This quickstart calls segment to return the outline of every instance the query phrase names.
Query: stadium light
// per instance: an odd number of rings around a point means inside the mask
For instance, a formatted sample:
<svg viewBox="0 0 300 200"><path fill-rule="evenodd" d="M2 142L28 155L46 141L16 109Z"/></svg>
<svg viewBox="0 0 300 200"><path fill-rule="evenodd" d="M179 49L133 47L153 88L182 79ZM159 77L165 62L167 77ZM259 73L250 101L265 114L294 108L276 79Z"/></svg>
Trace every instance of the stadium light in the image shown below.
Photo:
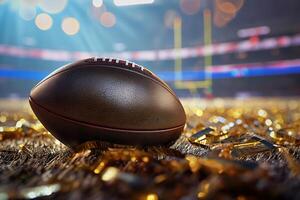
<svg viewBox="0 0 300 200"><path fill-rule="evenodd" d="M114 0L114 4L117 6L126 6L135 5L146 4L150 4L154 2L154 0Z"/></svg>
<svg viewBox="0 0 300 200"><path fill-rule="evenodd" d="M258 26L260 27L255 27L243 29L238 30L237 35L242 38L255 36L262 35L266 35L270 33L271 31L270 27L266 26Z"/></svg>

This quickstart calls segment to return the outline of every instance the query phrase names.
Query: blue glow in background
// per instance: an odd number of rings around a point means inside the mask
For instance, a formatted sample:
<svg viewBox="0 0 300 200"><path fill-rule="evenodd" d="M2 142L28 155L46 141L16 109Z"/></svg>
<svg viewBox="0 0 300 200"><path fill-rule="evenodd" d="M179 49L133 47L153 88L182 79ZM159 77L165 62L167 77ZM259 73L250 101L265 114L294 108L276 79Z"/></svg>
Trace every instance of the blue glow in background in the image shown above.
<svg viewBox="0 0 300 200"><path fill-rule="evenodd" d="M111 1L104 1L104 7L94 8L91 0L69 0L67 5L62 12L55 14L47 13L53 18L53 25L48 31L42 31L36 26L34 19L27 21L20 17L20 9L26 0L5 0L0 2L0 45L17 47L25 49L33 49L74 52L80 51L93 53L100 56L107 53L119 53L136 51L170 49L174 48L173 29L166 26L166 15L171 11L182 19L182 47L189 47L203 46L203 13L204 9L211 9L214 17L214 1L205 0L201 1L199 10L191 16L182 10L182 1L173 0L167 1L157 0L152 4L122 7L118 7ZM286 1L272 1L246 0L234 18L225 27L212 26L212 42L216 44L226 42L238 42L242 39L237 36L238 30L251 27L264 26L270 27L271 31L268 35L260 36L260 39L282 36L292 36L300 33L299 23L300 13L300 5L296 0ZM237 70L226 72L213 72L212 77L215 82L214 87L218 90L218 80L226 79L230 85L230 79L241 79L248 77L264 77L277 76L286 77L294 76L300 73L300 65L281 68L271 67L267 62L294 60L299 58L299 46L250 52L243 53L239 52L213 56L213 65L217 66L255 63L249 69ZM12 94L22 97L26 96L32 87L47 74L68 62L9 55L4 53L0 53L0 97L6 97ZM139 64L144 65L170 84L172 88L175 80L174 63L173 59L167 60L156 60L148 61L142 60L134 61ZM205 80L204 57L182 59L183 67L182 80L197 81ZM80 30L75 36L70 36L64 33L61 27L62 20L67 17L74 17L80 22ZM109 29L100 23L101 14L105 11L113 13L117 23ZM36 5L36 15L46 12ZM293 81L287 87L297 87L298 82ZM175 89L178 93L183 92ZM273 88L276 89L276 83ZM260 62L263 64L255 64Z"/></svg>

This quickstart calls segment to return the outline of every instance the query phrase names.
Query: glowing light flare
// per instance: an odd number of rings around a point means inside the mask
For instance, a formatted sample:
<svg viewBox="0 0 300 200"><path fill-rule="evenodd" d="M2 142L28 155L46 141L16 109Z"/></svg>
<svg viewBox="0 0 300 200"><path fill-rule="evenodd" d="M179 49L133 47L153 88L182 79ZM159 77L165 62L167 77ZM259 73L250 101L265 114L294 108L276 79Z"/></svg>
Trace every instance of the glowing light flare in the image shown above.
<svg viewBox="0 0 300 200"><path fill-rule="evenodd" d="M158 196L156 194L152 193L150 194L149 194L146 196L146 200L158 200Z"/></svg>
<svg viewBox="0 0 300 200"><path fill-rule="evenodd" d="M195 114L199 117L203 115L203 110L199 109L198 108L195 112Z"/></svg>
<svg viewBox="0 0 300 200"><path fill-rule="evenodd" d="M53 14L56 14L64 10L67 5L68 1L69 0L42 0L44 1L40 1L39 5L41 9L45 11L46 12Z"/></svg>
<svg viewBox="0 0 300 200"><path fill-rule="evenodd" d="M142 161L146 163L149 162L149 157L144 156L142 159Z"/></svg>
<svg viewBox="0 0 300 200"><path fill-rule="evenodd" d="M4 115L0 115L0 122L3 123L7 121L7 117Z"/></svg>
<svg viewBox="0 0 300 200"><path fill-rule="evenodd" d="M76 18L70 17L68 17L64 19L61 25L62 30L68 35L73 35L77 34L80 28L80 24Z"/></svg>
<svg viewBox="0 0 300 200"><path fill-rule="evenodd" d="M53 21L51 17L50 15L49 17L49 15L45 13L40 13L42 14L37 15L35 19L35 23L38 28L44 31L50 29L53 23Z"/></svg>
<svg viewBox="0 0 300 200"><path fill-rule="evenodd" d="M105 166L105 162L101 161L103 162L100 162L98 166L94 169L94 173L97 174L98 174L103 170Z"/></svg>
<svg viewBox="0 0 300 200"><path fill-rule="evenodd" d="M127 6L134 5L149 4L154 3L154 0L114 0L114 4L117 6Z"/></svg>
<svg viewBox="0 0 300 200"><path fill-rule="evenodd" d="M118 168L112 167L108 167L103 174L101 178L102 180L106 182L111 181L112 181L116 178L119 173L119 172Z"/></svg>
<svg viewBox="0 0 300 200"><path fill-rule="evenodd" d="M22 127L25 122L26 124L26 120L22 118L22 120L21 118L18 122L17 120L15 127L16 125L16 128L21 128Z"/></svg>
<svg viewBox="0 0 300 200"><path fill-rule="evenodd" d="M271 126L273 123L270 119L266 119L265 122L265 123L267 126Z"/></svg>
<svg viewBox="0 0 300 200"><path fill-rule="evenodd" d="M188 15L193 15L197 13L200 9L200 2L202 1L198 0L181 0L180 3L180 7L183 12Z"/></svg>
<svg viewBox="0 0 300 200"><path fill-rule="evenodd" d="M29 199L35 199L33 198L48 196L60 190L61 186L58 184L52 184L50 185L45 185L29 188L22 189L20 192L24 198Z"/></svg>
<svg viewBox="0 0 300 200"><path fill-rule="evenodd" d="M101 15L100 20L101 24L104 26L109 28L114 26L116 22L116 18L114 14L110 12L105 12Z"/></svg>
<svg viewBox="0 0 300 200"><path fill-rule="evenodd" d="M257 112L257 114L261 117L265 117L263 118L267 117L267 112L265 110L261 109L260 108Z"/></svg>
<svg viewBox="0 0 300 200"><path fill-rule="evenodd" d="M92 3L94 7L98 8L102 6L103 4L103 0L93 0Z"/></svg>

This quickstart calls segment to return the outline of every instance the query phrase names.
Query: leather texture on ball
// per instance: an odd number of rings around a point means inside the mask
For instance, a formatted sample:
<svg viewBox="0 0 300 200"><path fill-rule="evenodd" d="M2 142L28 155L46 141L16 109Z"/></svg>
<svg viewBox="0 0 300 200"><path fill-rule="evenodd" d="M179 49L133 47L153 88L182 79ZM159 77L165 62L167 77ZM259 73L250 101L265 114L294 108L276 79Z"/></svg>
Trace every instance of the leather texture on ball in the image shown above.
<svg viewBox="0 0 300 200"><path fill-rule="evenodd" d="M102 58L90 58L73 63L62 67L52 73L35 86L30 93L29 101L33 111L44 126L50 132L60 141L69 146L77 145L90 140L101 140L119 144L142 145L158 145L168 143L177 139L181 133L184 127L186 118L182 105L170 87L151 72L143 67L131 62L116 59Z"/></svg>

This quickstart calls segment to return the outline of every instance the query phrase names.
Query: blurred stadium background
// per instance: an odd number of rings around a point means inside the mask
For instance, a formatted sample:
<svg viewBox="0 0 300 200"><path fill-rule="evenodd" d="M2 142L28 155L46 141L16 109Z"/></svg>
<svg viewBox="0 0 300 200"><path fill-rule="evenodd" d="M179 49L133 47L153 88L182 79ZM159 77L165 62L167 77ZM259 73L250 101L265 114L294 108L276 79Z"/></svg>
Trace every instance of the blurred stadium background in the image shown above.
<svg viewBox="0 0 300 200"><path fill-rule="evenodd" d="M240 97L263 96L300 96L300 4L298 0L122 0L0 0L0 97L18 98L26 97L33 86L46 75L57 68L67 63L80 59L95 56L115 57L130 60L147 67L172 86L176 93L182 97L198 96L207 97Z"/></svg>

